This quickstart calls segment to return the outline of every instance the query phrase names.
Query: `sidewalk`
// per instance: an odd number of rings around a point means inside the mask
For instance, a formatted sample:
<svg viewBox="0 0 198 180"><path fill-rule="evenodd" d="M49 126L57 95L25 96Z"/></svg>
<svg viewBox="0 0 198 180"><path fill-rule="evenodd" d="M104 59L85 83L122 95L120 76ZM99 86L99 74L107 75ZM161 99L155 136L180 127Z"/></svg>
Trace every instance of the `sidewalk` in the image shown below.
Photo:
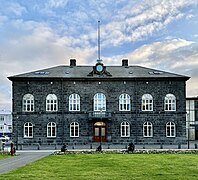
<svg viewBox="0 0 198 180"><path fill-rule="evenodd" d="M38 151L39 150L35 151L17 151L17 156L12 156L12 157L1 160L0 161L0 174L5 173L20 167L24 166L29 163L35 161L51 154L55 151L53 150L47 150L47 151L42 150Z"/></svg>

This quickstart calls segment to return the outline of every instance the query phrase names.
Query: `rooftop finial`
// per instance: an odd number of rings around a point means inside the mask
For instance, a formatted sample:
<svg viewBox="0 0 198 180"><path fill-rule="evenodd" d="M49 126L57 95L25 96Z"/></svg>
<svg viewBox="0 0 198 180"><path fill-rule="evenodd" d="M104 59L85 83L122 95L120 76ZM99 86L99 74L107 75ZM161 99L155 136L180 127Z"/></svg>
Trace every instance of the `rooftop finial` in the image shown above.
<svg viewBox="0 0 198 180"><path fill-rule="evenodd" d="M102 60L100 58L100 21L98 21L98 58L97 62L101 62Z"/></svg>

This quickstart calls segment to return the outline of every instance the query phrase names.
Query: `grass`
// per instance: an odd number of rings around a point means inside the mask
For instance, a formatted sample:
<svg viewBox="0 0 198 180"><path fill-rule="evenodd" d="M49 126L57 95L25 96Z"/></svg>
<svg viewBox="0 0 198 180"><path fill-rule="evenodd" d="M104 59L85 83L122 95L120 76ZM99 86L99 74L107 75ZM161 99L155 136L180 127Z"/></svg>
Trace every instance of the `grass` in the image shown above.
<svg viewBox="0 0 198 180"><path fill-rule="evenodd" d="M0 179L12 180L23 179L33 180L42 179L52 180L64 179L73 180L77 179L82 180L99 180L106 179L104 180L116 179L120 180L121 179L144 179L148 180L152 179L169 180L173 179L184 180L193 180L198 179L198 154L69 154L67 155L51 155L47 157L30 164L6 174L1 174Z"/></svg>
<svg viewBox="0 0 198 180"><path fill-rule="evenodd" d="M0 160L10 157L11 156L6 153L1 153L0 151Z"/></svg>

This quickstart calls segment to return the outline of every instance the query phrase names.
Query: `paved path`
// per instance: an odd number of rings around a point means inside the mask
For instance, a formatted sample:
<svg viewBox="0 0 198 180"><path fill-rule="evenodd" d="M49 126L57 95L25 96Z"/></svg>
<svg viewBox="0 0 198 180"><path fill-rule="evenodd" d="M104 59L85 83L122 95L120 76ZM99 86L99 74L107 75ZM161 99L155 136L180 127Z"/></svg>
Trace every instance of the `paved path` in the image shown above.
<svg viewBox="0 0 198 180"><path fill-rule="evenodd" d="M55 151L53 150L42 150L38 151L17 151L17 156L15 156L1 160L0 161L0 174L2 174L10 171L17 168L24 166L29 163L35 161L51 154Z"/></svg>

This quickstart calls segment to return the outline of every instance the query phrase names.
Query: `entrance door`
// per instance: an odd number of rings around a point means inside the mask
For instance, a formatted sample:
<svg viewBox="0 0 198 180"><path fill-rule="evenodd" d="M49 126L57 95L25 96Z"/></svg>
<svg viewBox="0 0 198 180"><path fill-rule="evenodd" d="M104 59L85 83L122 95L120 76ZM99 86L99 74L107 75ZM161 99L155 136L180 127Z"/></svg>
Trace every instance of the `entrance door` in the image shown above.
<svg viewBox="0 0 198 180"><path fill-rule="evenodd" d="M94 130L93 134L94 132L93 137L93 141L98 142L102 141L100 142L106 142L106 124L103 122L96 122L94 125Z"/></svg>

